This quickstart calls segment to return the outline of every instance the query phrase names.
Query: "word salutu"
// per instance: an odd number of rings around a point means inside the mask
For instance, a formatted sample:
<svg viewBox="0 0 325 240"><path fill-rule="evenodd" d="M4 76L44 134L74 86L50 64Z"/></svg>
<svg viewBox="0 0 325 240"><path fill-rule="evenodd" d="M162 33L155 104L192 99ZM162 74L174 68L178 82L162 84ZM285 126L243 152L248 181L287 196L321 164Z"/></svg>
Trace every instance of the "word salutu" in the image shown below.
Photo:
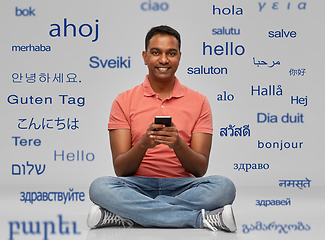
<svg viewBox="0 0 325 240"><path fill-rule="evenodd" d="M255 223L257 224L256 225L250 224L250 226L249 226L246 224L243 225L243 233L247 234L253 231L278 231L279 234L283 233L288 235L289 231L308 231L312 228L307 224L304 225L302 222L298 222L297 224L276 224L276 222L272 222L269 224L263 224L263 223L259 221Z"/></svg>
<svg viewBox="0 0 325 240"><path fill-rule="evenodd" d="M304 179L306 180L279 180L279 186L282 187L291 187L289 186L295 187L295 186L302 190L304 189L302 188L306 188L308 187L309 189L310 185L311 180L310 180L307 178Z"/></svg>
<svg viewBox="0 0 325 240"><path fill-rule="evenodd" d="M54 201L63 202L65 205L67 201L78 201L85 201L85 193L83 192L74 192L74 189L69 188L69 192L21 192L21 196L20 201L25 202L29 202L32 204L37 201L41 202L42 201L47 201L51 202Z"/></svg>
<svg viewBox="0 0 325 240"><path fill-rule="evenodd" d="M53 98L49 96L45 97L37 96L28 96L24 97L15 95L16 94L12 94L8 96L7 101L9 104L14 105L51 105L53 102ZM79 107L83 107L85 104L85 97L81 96L77 97L61 94L59 95L58 95L61 101L60 101L62 105L76 105Z"/></svg>
<svg viewBox="0 0 325 240"><path fill-rule="evenodd" d="M26 171L26 167L28 167L30 168L28 174L29 176L34 169L35 166L35 170L38 176L44 173L46 166L47 165L43 164L43 168L42 170L42 166L40 163L37 167L37 164L30 164L27 160L26 166L23 163L21 166L17 164L12 164L12 175L25 175Z"/></svg>
<svg viewBox="0 0 325 240"><path fill-rule="evenodd" d="M75 221L69 222L71 221L63 221L63 216L59 213L57 221L8 221L9 227L9 240L15 240L14 236L25 235L23 236L29 235L33 235L33 239L37 240L36 235L40 236L42 240L49 240L49 235L64 235L62 236L71 235L79 235L82 233L77 230L77 222ZM21 239L23 238L18 238Z"/></svg>
<svg viewBox="0 0 325 240"><path fill-rule="evenodd" d="M227 29L228 28L223 27L221 28L213 28L212 31L212 35L240 35L240 31L239 27L238 29L232 27Z"/></svg>
<svg viewBox="0 0 325 240"><path fill-rule="evenodd" d="M229 124L229 126L228 127L220 128L220 136L223 137L225 136L226 137L228 136L228 132L230 132L229 136L232 137L234 136L237 137L239 136L240 137L250 136L250 133L249 124L243 125L245 126L235 128L235 125Z"/></svg>
<svg viewBox="0 0 325 240"><path fill-rule="evenodd" d="M13 73L12 75L12 79L13 83L22 83L24 80L26 83L33 84L36 82L47 83L61 83L68 82L66 83L77 82L81 82L80 80L78 81L76 79L78 74L74 73L70 73L66 74L66 78L65 78L63 73L56 73L52 74L48 73L41 73L37 75L36 73L30 73L32 74L24 73L26 74L20 73ZM50 76L55 75L52 77Z"/></svg>
<svg viewBox="0 0 325 240"><path fill-rule="evenodd" d="M254 65L256 65L258 67L262 65L263 66L267 66L267 64L269 68L271 68L275 66L276 65L280 65L280 61L273 61L272 65L268 65L268 63L262 60L263 61L255 61L255 57L253 57L253 61Z"/></svg>

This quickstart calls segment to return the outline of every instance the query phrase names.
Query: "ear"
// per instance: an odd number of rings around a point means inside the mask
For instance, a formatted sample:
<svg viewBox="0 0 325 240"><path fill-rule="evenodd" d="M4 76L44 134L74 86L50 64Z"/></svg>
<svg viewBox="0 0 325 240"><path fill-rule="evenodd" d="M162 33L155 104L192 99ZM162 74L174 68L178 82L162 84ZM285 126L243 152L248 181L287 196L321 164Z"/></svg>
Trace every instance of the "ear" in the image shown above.
<svg viewBox="0 0 325 240"><path fill-rule="evenodd" d="M147 65L147 59L146 61L147 55L147 53L148 52L144 51L143 50L142 55L144 62L144 64Z"/></svg>

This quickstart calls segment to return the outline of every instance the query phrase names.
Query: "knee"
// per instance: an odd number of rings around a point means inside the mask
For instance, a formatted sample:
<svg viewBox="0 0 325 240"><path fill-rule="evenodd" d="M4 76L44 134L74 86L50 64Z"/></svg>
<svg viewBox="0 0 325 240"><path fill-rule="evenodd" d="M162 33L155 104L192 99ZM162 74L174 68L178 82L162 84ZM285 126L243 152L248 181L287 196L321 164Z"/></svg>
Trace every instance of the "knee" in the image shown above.
<svg viewBox="0 0 325 240"><path fill-rule="evenodd" d="M209 182L210 181L217 185L218 189L222 191L229 199L228 198L229 203L232 203L234 201L236 194L236 189L235 185L232 180L229 179L229 178L222 176L217 175L213 176L210 176Z"/></svg>
<svg viewBox="0 0 325 240"><path fill-rule="evenodd" d="M89 196L90 200L96 203L97 202L96 199L100 198L103 193L108 191L112 177L106 176L108 177L101 177L94 180L91 184L89 188Z"/></svg>

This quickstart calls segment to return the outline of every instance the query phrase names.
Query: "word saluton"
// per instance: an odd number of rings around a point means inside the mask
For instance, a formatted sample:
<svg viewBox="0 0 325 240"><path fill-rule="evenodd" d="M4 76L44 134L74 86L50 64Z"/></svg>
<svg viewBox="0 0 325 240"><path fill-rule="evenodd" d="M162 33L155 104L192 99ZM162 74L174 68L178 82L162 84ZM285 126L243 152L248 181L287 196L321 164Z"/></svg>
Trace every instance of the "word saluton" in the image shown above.
<svg viewBox="0 0 325 240"><path fill-rule="evenodd" d="M79 35L82 37L89 37L91 36L93 32L93 27L89 24L85 23L81 25L80 24L78 31ZM77 33L77 28L75 24L69 23L67 18L64 18L63 25L63 36L66 37L67 37L68 33L68 28L71 28L73 35L73 37L76 37ZM49 26L54 27L54 28L49 31L49 35L52 37L61 37L61 29L60 25L55 23L56 24L52 24ZM95 21L96 23L94 29L95 27L95 36L92 42L96 42L98 39L99 32L98 27L99 29L98 24L99 20L97 18Z"/></svg>
<svg viewBox="0 0 325 240"><path fill-rule="evenodd" d="M123 57L118 55L116 59L107 59L103 60L97 57L97 56L93 56L89 58L91 63L88 65L92 68L97 68L101 66L103 68L109 67L110 68L130 68L131 66L131 62L130 55L127 59L123 59Z"/></svg>

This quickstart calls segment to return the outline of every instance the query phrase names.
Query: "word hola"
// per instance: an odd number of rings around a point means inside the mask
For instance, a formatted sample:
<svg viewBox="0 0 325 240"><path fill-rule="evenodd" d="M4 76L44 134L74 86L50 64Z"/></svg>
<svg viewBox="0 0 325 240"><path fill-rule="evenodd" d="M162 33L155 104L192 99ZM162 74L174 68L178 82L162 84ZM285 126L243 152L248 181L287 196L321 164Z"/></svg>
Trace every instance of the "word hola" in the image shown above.
<svg viewBox="0 0 325 240"><path fill-rule="evenodd" d="M85 23L81 25L80 25L78 29L78 32L81 37L89 37L91 36L93 32L93 27L89 24ZM75 24L69 23L67 18L64 18L63 25L63 36L66 37L67 37L68 33L68 28L70 28L72 29L73 37L76 37L77 33L77 28ZM52 24L49 26L54 27L54 28L49 31L49 35L52 37L61 37L61 28L59 24ZM99 28L98 24L99 20L97 19L94 21L96 22L95 27L95 36L92 42L96 42L98 40L99 34Z"/></svg>
<svg viewBox="0 0 325 240"><path fill-rule="evenodd" d="M61 154L57 153L55 149L54 154L54 161L56 161L58 156L59 157L60 157L62 161L64 161L66 156L66 159L66 160L71 162L72 161L76 160L77 161L82 161L86 160L89 161L93 161L95 158L95 154L90 152L85 154L83 150L80 152L78 149L76 153L71 153L73 152L67 153L65 156L64 150L61 151Z"/></svg>
<svg viewBox="0 0 325 240"><path fill-rule="evenodd" d="M290 31L290 29L287 33L284 29L281 29L281 31L269 31L268 33L268 37L271 38L288 38L290 36L292 38L296 38L297 34L295 31Z"/></svg>
<svg viewBox="0 0 325 240"><path fill-rule="evenodd" d="M279 2L275 2L271 5L271 9L276 10L280 9L278 8L284 6L285 3L281 3L281 5L279 5ZM300 2L297 6L298 9L301 10L306 10L306 4L308 3L304 2ZM263 3L259 2L259 11L260 13L265 6L266 6L266 2ZM287 10L291 10L291 2L288 2L287 6Z"/></svg>
<svg viewBox="0 0 325 240"><path fill-rule="evenodd" d="M98 68L100 65L102 68L106 68L106 66L110 68L130 68L131 60L129 55L128 59L124 59L124 61L122 56L118 56L115 61L115 59L105 59L104 61L96 56L93 56L89 58L91 63L88 65L92 68ZM92 65L93 64L95 65Z"/></svg>
<svg viewBox="0 0 325 240"><path fill-rule="evenodd" d="M151 2L151 0L147 1L149 2L143 2L141 5L141 9L144 11L157 11L161 10L162 11L167 11L169 7L169 6L167 2L157 3L159 2Z"/></svg>
<svg viewBox="0 0 325 240"><path fill-rule="evenodd" d="M30 175L34 168L34 165L37 173L37 175L43 174L45 170L46 166L47 165L43 164L43 170L42 171L42 166L40 163L38 168L37 164L30 164L27 160L27 167L30 167L30 169L28 173L28 175ZM21 169L20 165L16 164L12 164L12 175L25 175L25 169L26 167L23 163L22 166L22 172L21 174ZM14 170L17 169L18 169L18 172Z"/></svg>
<svg viewBox="0 0 325 240"><path fill-rule="evenodd" d="M29 7L29 9L24 9L22 10L17 7L15 9L15 16L26 16L24 17L31 16L36 16L34 12L36 10L31 8L33 7Z"/></svg>
<svg viewBox="0 0 325 240"><path fill-rule="evenodd" d="M63 217L59 213L58 218L58 222L52 221L38 221L34 222L30 221L26 222L26 221L8 221L9 227L9 240L14 240L14 235L43 235L42 240L49 240L49 234L54 235L58 234L61 235L79 235L82 233L77 231L77 224L75 221L71 222L67 221L63 221Z"/></svg>
<svg viewBox="0 0 325 240"><path fill-rule="evenodd" d="M235 5L232 5L231 8L226 7L221 9L222 8L216 7L214 4L212 7L212 14L215 15L227 15L225 16L230 15L235 15L240 16L238 15L243 15L243 9L239 7L240 8L235 8Z"/></svg>
<svg viewBox="0 0 325 240"><path fill-rule="evenodd" d="M233 101L235 97L234 96L233 94L227 94L226 90L225 92L224 90L223 93L218 94L216 100L219 101Z"/></svg>
<svg viewBox="0 0 325 240"><path fill-rule="evenodd" d="M26 139L22 138L19 136L15 136L11 137L15 140L14 143L15 141L15 146L40 146L41 144L41 140L39 139Z"/></svg>
<svg viewBox="0 0 325 240"><path fill-rule="evenodd" d="M213 53L218 56L220 56L224 54L227 55L231 55L231 56L235 54L239 56L243 55L245 53L245 49L244 46L240 45L238 45L234 47L234 43L232 42L226 42L224 47L221 45L217 45L213 48L211 47L213 46L206 44L204 41L203 43L203 55L206 55L206 51L208 51L207 55L213 55ZM213 51L211 50L213 49Z"/></svg>
<svg viewBox="0 0 325 240"><path fill-rule="evenodd" d="M296 113L298 114L293 116L288 113L281 117L281 121L284 123L304 123L304 115L301 113ZM277 123L278 121L278 117L275 115L270 115L268 112L267 114L263 113L257 113L257 123Z"/></svg>
<svg viewBox="0 0 325 240"><path fill-rule="evenodd" d="M294 96L291 96L291 102L289 103L294 104L294 103L299 104L305 106L307 106L307 96L304 98L298 98L298 97L297 95L295 99Z"/></svg>

